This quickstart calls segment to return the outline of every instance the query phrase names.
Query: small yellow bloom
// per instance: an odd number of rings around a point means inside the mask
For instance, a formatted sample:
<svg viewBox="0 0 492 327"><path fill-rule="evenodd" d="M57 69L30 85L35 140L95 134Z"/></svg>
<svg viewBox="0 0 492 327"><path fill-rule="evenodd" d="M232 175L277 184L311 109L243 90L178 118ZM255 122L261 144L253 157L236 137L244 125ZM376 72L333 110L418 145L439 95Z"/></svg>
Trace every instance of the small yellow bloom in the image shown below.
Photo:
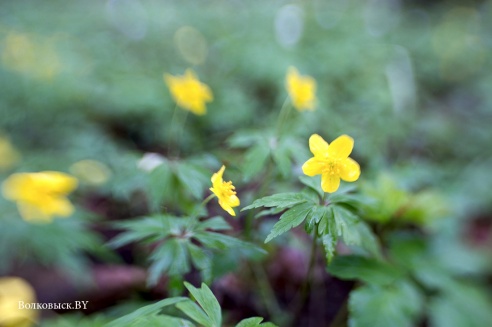
<svg viewBox="0 0 492 327"><path fill-rule="evenodd" d="M231 181L225 183L223 179L223 174L225 170L225 166L222 166L218 172L213 174L211 180L213 187L209 189L217 196L218 200L220 206L231 215L235 217L235 212L232 208L240 205L240 199L236 196L235 187L233 186Z"/></svg>
<svg viewBox="0 0 492 327"><path fill-rule="evenodd" d="M315 93L316 91L316 81L312 77L308 76L301 76L296 68L290 66L286 78L286 87L290 98L294 107L299 111L309 110L313 111L316 107L316 101L317 101Z"/></svg>
<svg viewBox="0 0 492 327"><path fill-rule="evenodd" d="M192 112L197 115L204 115L206 112L206 108L205 103L213 100L213 96L209 87L205 84L200 82L193 71L191 69L187 69L184 75L180 76L173 76L169 74L164 74L164 80L170 91L173 98L179 106Z"/></svg>
<svg viewBox="0 0 492 327"><path fill-rule="evenodd" d="M0 326L5 327L27 327L32 326L36 319L37 313L35 310L26 308L20 309L19 306L19 301L28 304L35 302L35 293L31 286L21 278L13 277L4 277L0 279Z"/></svg>
<svg viewBox="0 0 492 327"><path fill-rule="evenodd" d="M317 134L313 134L309 140L309 147L314 156L304 163L302 167L304 174L311 176L322 174L321 185L324 192L333 193L339 188L340 183L340 179L349 182L354 182L360 177L360 168L357 162L348 157L353 150L354 140L346 135L341 135L329 145L322 137Z"/></svg>
<svg viewBox="0 0 492 327"><path fill-rule="evenodd" d="M7 199L16 202L20 213L23 219L27 221L44 222L51 222L54 216L66 217L71 215L74 210L73 204L65 197L76 188L78 183L76 178L60 172L48 171L33 173L19 173L11 175L2 185L3 196Z"/></svg>

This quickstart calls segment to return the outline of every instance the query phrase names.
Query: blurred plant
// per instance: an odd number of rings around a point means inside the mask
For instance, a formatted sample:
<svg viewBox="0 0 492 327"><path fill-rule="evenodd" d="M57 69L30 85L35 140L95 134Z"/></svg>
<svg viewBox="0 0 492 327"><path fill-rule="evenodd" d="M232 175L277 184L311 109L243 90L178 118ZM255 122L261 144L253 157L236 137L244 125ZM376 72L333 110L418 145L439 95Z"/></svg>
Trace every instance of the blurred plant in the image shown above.
<svg viewBox="0 0 492 327"><path fill-rule="evenodd" d="M180 76L175 76L168 74L164 74L164 80L169 89L174 100L178 106L190 111L196 115L204 115L206 112L206 108L205 103L213 100L213 96L209 87L205 84L200 82L192 69L187 69L184 75Z"/></svg>
<svg viewBox="0 0 492 327"><path fill-rule="evenodd" d="M36 297L34 289L23 279L15 277L0 277L0 326L5 327L26 327L33 326L37 319L38 314L36 310L31 308L31 304L36 301ZM21 307L22 303L30 305L28 307Z"/></svg>
<svg viewBox="0 0 492 327"><path fill-rule="evenodd" d="M111 176L111 172L109 168L104 164L98 161L94 160L89 160L87 159L76 162L70 166L69 170L79 181L86 184L95 186L103 184L108 181Z"/></svg>
<svg viewBox="0 0 492 327"><path fill-rule="evenodd" d="M78 183L77 179L69 175L60 172L48 171L33 173L17 173L12 175L3 183L2 188L3 194L6 199L16 202L19 211L23 219L30 222L35 222L48 223L52 221L54 216L69 217L74 211L73 204L65 197L76 188Z"/></svg>
<svg viewBox="0 0 492 327"><path fill-rule="evenodd" d="M342 279L356 279L364 284L351 292L348 305L350 315L349 325L354 327L365 326L414 326L426 316L432 327L481 327L483 323L492 319L492 299L485 289L473 278L449 269L434 250L431 243L421 235L399 231L390 235L391 240L388 246L388 256L385 260L354 255L337 257L328 267L330 273Z"/></svg>
<svg viewBox="0 0 492 327"><path fill-rule="evenodd" d="M218 197L219 203L225 211L232 215L236 213L231 207L239 205L239 200L236 196L231 182L226 183L221 179L226 166L222 166L220 170L211 177L214 186L210 189L213 193L198 206L196 206L189 216L176 216L168 214L159 214L138 218L132 221L115 224L125 231L110 242L110 246L117 247L136 241L153 247L152 253L149 258L152 263L149 269L148 284L155 285L166 272L171 278L171 288L182 285L183 276L190 271L192 263L200 272L203 280L209 283L213 280L212 269L212 259L213 251L230 249L234 249L239 252L245 251L260 254L264 252L261 248L233 237L215 232L230 230L231 226L220 216L207 219L200 219L208 215L205 206L214 196Z"/></svg>
<svg viewBox="0 0 492 327"><path fill-rule="evenodd" d="M0 172L6 171L12 168L20 159L20 155L11 143L9 139L3 136L0 136Z"/></svg>
<svg viewBox="0 0 492 327"><path fill-rule="evenodd" d="M185 282L185 286L191 294L190 298L180 297L168 298L154 304L149 305L111 322L104 327L120 327L140 325L157 325L169 327L193 327L197 326L210 327L222 327L222 315L221 308L219 303L210 289L206 284L202 283L201 288L196 288L192 285ZM272 323L268 322L262 323L263 318L259 317L253 317L242 320L235 327L277 327ZM171 306L174 306L184 314L186 318L179 317L179 314L172 314L160 313L164 310Z"/></svg>

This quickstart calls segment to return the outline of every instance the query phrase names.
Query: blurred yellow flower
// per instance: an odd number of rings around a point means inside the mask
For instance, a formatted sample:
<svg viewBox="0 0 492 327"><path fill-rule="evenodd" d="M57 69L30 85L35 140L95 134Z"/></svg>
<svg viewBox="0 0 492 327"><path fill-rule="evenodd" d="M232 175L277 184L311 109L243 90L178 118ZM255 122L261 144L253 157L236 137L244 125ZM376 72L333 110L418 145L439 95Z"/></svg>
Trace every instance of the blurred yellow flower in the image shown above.
<svg viewBox="0 0 492 327"><path fill-rule="evenodd" d="M37 314L36 310L33 309L21 308L20 303L30 304L35 302L35 293L31 286L21 278L13 277L4 277L0 279L0 326L5 327L28 327L33 325L36 320Z"/></svg>
<svg viewBox="0 0 492 327"><path fill-rule="evenodd" d="M205 103L213 100L213 96L209 87L205 84L200 82L193 71L191 69L187 69L184 75L180 76L175 76L168 74L164 74L164 80L169 89L172 96L178 105L184 109L188 110L197 115L204 115L206 112L206 108Z"/></svg>
<svg viewBox="0 0 492 327"><path fill-rule="evenodd" d="M313 111L316 107L316 81L312 77L308 76L304 76L300 75L298 70L294 67L289 67L288 72L286 78L286 87L290 98L294 107L299 111L309 110Z"/></svg>
<svg viewBox="0 0 492 327"><path fill-rule="evenodd" d="M302 167L304 174L311 176L321 174L321 185L324 192L333 193L339 188L340 183L340 179L349 182L356 181L360 175L360 168L358 163L349 157L354 145L354 140L350 137L346 135L341 135L329 145L322 137L317 134L313 134L309 140L309 147L314 156L304 163Z"/></svg>
<svg viewBox="0 0 492 327"><path fill-rule="evenodd" d="M7 138L3 137L0 136L0 172L5 171L11 168L19 161L20 157L19 153L15 149Z"/></svg>
<svg viewBox="0 0 492 327"><path fill-rule="evenodd" d="M54 216L66 217L71 215L74 210L73 204L65 197L76 188L78 183L77 179L67 174L51 171L45 171L34 173L17 173L12 175L3 183L2 188L3 194L6 199L16 202L20 213L23 219L27 221L42 222L46 223L51 222Z"/></svg>
<svg viewBox="0 0 492 327"><path fill-rule="evenodd" d="M240 199L236 196L235 187L233 186L231 181L227 182L223 182L223 174L225 170L225 166L222 166L218 172L213 174L211 180L213 187L209 189L217 196L218 200L220 206L231 215L236 216L235 212L232 208L240 205Z"/></svg>

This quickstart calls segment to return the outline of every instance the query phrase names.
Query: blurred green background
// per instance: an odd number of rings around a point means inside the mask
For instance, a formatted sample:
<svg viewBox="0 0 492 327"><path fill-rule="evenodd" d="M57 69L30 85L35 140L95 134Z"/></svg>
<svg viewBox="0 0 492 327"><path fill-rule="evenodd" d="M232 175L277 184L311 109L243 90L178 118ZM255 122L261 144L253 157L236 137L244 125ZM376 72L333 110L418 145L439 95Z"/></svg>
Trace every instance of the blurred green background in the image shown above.
<svg viewBox="0 0 492 327"><path fill-rule="evenodd" d="M87 251L109 261L111 254L103 244L105 239L91 227L105 221L136 216L146 211L146 202L139 194L147 185L147 174L136 166L145 153L154 152L168 156L171 121L175 105L163 81L163 73L182 74L190 66L212 90L214 98L205 117L189 115L179 144L182 158L197 159L204 167L204 183L221 161L231 165L231 177L241 190L249 185L241 176L242 152L230 149L225 140L237 132L251 133L273 129L281 106L287 96L284 79L288 66L294 66L317 81L318 109L313 112L296 113L288 133L307 148L307 137L316 132L331 141L342 133L355 138L354 157L361 165L363 171L359 184L370 185L381 172L391 171L403 188L413 191L432 189L447 199L451 217L441 227L451 238L441 249L450 262L456 253L444 250L456 240L466 243L466 233L480 221L479 242L483 250L491 246L490 226L492 218L492 146L492 3L488 1L319 0L307 1L193 1L121 0L99 1L70 1L54 0L46 2L20 0L0 3L0 169L2 181L13 172L52 170L70 172L73 164L85 159L96 160L106 167L109 180L100 186L85 180L73 198L79 209L75 217L46 226L30 226L20 220L14 204L0 199L0 268L4 274L32 263L60 266L72 272L84 269ZM464 264L473 271L490 271L491 251L483 251L478 260ZM120 210L95 210L91 200L96 196L120 205ZM292 169L298 176L303 159L295 159ZM459 261L471 258L465 250Z"/></svg>

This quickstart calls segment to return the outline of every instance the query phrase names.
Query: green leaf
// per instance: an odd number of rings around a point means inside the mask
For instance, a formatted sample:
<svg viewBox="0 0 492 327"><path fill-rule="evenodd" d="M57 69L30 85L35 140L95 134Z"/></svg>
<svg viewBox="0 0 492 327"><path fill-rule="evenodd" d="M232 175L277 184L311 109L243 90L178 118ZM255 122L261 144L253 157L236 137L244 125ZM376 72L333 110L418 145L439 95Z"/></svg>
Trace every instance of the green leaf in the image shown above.
<svg viewBox="0 0 492 327"><path fill-rule="evenodd" d="M252 243L246 242L241 240L237 238L222 234L213 232L197 232L195 236L199 241L209 248L223 250L230 248L237 248L241 250L252 251L258 254L266 254L265 250Z"/></svg>
<svg viewBox="0 0 492 327"><path fill-rule="evenodd" d="M176 304L177 303L188 300L187 298L183 297L177 297L165 299L156 303L143 307L129 314L115 320L106 325L105 327L119 327L132 326L138 319L156 314L164 307Z"/></svg>
<svg viewBox="0 0 492 327"><path fill-rule="evenodd" d="M381 246L377 238L372 231L368 225L364 221L359 221L355 226L357 230L360 237L360 247L367 251L370 255L379 259L382 259Z"/></svg>
<svg viewBox="0 0 492 327"><path fill-rule="evenodd" d="M217 216L200 222L197 228L197 230L204 230L208 229L215 230L230 230L232 227L227 223L223 217Z"/></svg>
<svg viewBox="0 0 492 327"><path fill-rule="evenodd" d="M315 226L315 225L319 223L323 217L325 213L325 208L327 207L321 206L313 206L311 212L309 212L306 218L305 229L308 234L310 234L313 230Z"/></svg>
<svg viewBox="0 0 492 327"><path fill-rule="evenodd" d="M252 317L243 320L236 325L236 327L278 327L274 324L269 322L264 323L260 323L262 322L264 318L258 317Z"/></svg>
<svg viewBox="0 0 492 327"><path fill-rule="evenodd" d="M177 304L176 307L189 317L201 325L207 327L216 327L207 315L196 303L189 299L186 301L184 301Z"/></svg>
<svg viewBox="0 0 492 327"><path fill-rule="evenodd" d="M143 240L150 241L155 241L161 238L164 238L169 235L170 229L169 220L170 216L160 215L156 215L154 216L142 217L129 221L114 224L119 228L127 230L114 238L107 245L111 247L117 248L130 243Z"/></svg>
<svg viewBox="0 0 492 327"><path fill-rule="evenodd" d="M360 256L350 255L348 256L339 256L334 259L328 267L328 271L335 276L341 279L358 279L370 284L385 285L392 283L397 279L401 278L402 274L398 269L384 262Z"/></svg>
<svg viewBox="0 0 492 327"><path fill-rule="evenodd" d="M422 296L414 285L407 282L401 282L394 285L385 287L371 286L364 286L350 293L349 306L350 317L349 322L349 327L365 327L369 326L380 327L410 327L415 326L418 318L422 311Z"/></svg>
<svg viewBox="0 0 492 327"><path fill-rule="evenodd" d="M276 237L301 224L305 219L308 214L313 208L313 203L302 203L296 205L288 210L281 216L279 221L274 225L272 230L270 234L266 237L265 243L267 243Z"/></svg>
<svg viewBox="0 0 492 327"><path fill-rule="evenodd" d="M166 272L171 275L181 275L186 273L190 270L188 254L186 246L187 242L176 239L169 239L155 249L149 259L153 262L149 269L148 285L156 285L160 277Z"/></svg>
<svg viewBox="0 0 492 327"><path fill-rule="evenodd" d="M193 264L200 272L202 276L203 281L207 283L212 283L212 260L211 255L201 248L191 243L188 243L188 248L191 258Z"/></svg>
<svg viewBox="0 0 492 327"><path fill-rule="evenodd" d="M300 175L302 176L299 176L299 179L303 184L317 192L317 193L321 199L322 198L324 194L324 192L321 187L321 180L320 176L316 176L312 177L304 175Z"/></svg>
<svg viewBox="0 0 492 327"><path fill-rule="evenodd" d="M324 247L325 252L325 256L328 264L331 262L335 254L337 241L337 237L335 235L331 234L327 234L322 236L322 243Z"/></svg>
<svg viewBox="0 0 492 327"><path fill-rule="evenodd" d="M151 171L148 176L149 183L148 188L149 205L150 205L152 211L158 212L163 201L172 191L172 185L173 173L168 164L166 163L160 165Z"/></svg>
<svg viewBox="0 0 492 327"><path fill-rule="evenodd" d="M269 158L270 151L269 147L265 140L261 140L263 141L259 142L248 151L245 156L243 169L244 180L250 180L254 176L261 172L265 165L266 160Z"/></svg>
<svg viewBox="0 0 492 327"><path fill-rule="evenodd" d="M447 284L444 290L430 301L429 312L431 326L436 327L459 327L463 326L470 327L479 327L484 326L484 322L488 322L492 321L492 301L486 289L478 287L477 285L467 284L459 282L453 282Z"/></svg>
<svg viewBox="0 0 492 327"><path fill-rule="evenodd" d="M275 207L281 209L289 208L302 203L307 202L307 200L302 194L298 193L280 193L258 199L256 200L250 205L245 207L240 211L249 210L254 208L265 207Z"/></svg>
<svg viewBox="0 0 492 327"><path fill-rule="evenodd" d="M282 144L275 148L272 152L272 156L275 163L282 176L285 177L289 176L291 172L291 163L289 151L290 150L286 149Z"/></svg>
<svg viewBox="0 0 492 327"><path fill-rule="evenodd" d="M202 283L200 289L195 288L194 286L186 282L185 281L185 286L203 309L212 322L212 326L217 327L221 327L222 318L221 309L220 305L214 295L210 289L206 284Z"/></svg>
<svg viewBox="0 0 492 327"><path fill-rule="evenodd" d="M327 206L329 207L322 207L323 209L323 215L320 220L318 226L318 231L317 231L320 236L328 234L332 235L336 238L338 238L338 235L335 221L332 206Z"/></svg>
<svg viewBox="0 0 492 327"><path fill-rule="evenodd" d="M360 221L357 216L347 209L341 206L337 205L331 205L332 208L338 236L342 236L342 237L346 245L360 245L361 239L359 232L356 226Z"/></svg>
<svg viewBox="0 0 492 327"><path fill-rule="evenodd" d="M181 183L190 194L196 199L202 199L205 187L209 181L208 177L198 168L191 164L184 162L180 162L176 167L176 174L178 178Z"/></svg>

